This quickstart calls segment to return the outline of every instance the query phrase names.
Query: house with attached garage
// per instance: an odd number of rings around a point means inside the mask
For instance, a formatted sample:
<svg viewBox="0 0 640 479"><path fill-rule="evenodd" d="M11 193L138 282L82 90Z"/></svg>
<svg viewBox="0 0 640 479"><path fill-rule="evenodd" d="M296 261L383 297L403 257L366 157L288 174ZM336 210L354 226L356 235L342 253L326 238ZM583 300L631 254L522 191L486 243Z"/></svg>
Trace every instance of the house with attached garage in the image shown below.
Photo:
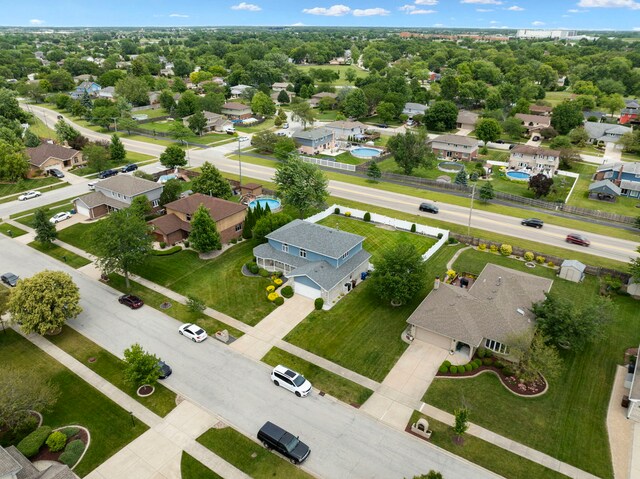
<svg viewBox="0 0 640 479"><path fill-rule="evenodd" d="M249 118L252 116L251 107L237 102L227 102L222 106L221 111L222 114L227 116L231 120L241 120Z"/></svg>
<svg viewBox="0 0 640 479"><path fill-rule="evenodd" d="M551 117L543 115L533 115L529 114L517 113L514 118L521 120L526 129L530 132L537 131L551 126Z"/></svg>
<svg viewBox="0 0 640 479"><path fill-rule="evenodd" d="M632 131L632 128L620 125L601 123L588 121L584 123L584 128L588 135L590 143L595 144L617 143L624 134Z"/></svg>
<svg viewBox="0 0 640 479"><path fill-rule="evenodd" d="M220 114L214 113L207 111L203 111L206 122L203 132L209 132L213 131L218 132L223 132L233 128L233 123L225 116ZM183 118L183 124L185 127L189 127L189 119L194 115L191 115Z"/></svg>
<svg viewBox="0 0 640 479"><path fill-rule="evenodd" d="M457 129L470 130L474 130L477 122L479 118L478 114L465 110L460 110L457 116L456 125Z"/></svg>
<svg viewBox="0 0 640 479"><path fill-rule="evenodd" d="M335 133L332 129L321 127L323 128L315 128L308 130L300 130L295 132L292 136L292 138L296 144L300 153L308 155L312 155L320 153L326 150L331 150L335 148Z"/></svg>
<svg viewBox="0 0 640 479"><path fill-rule="evenodd" d="M620 189L619 194L625 196L636 198L640 197L640 163L628 163L619 162L615 163L611 163L600 166L596 171L594 179L597 182L601 180L607 180L611 182Z"/></svg>
<svg viewBox="0 0 640 479"><path fill-rule="evenodd" d="M253 253L259 266L269 271L281 271L288 280L287 284L292 285L296 293L313 299L322 297L325 309L329 309L340 297L353 289L361 278L361 274L369 270L370 253L363 249L364 237L302 220L296 219L266 236L268 242L255 247Z"/></svg>
<svg viewBox="0 0 640 479"><path fill-rule="evenodd" d="M447 159L473 160L477 157L478 151L478 139L466 136L446 134L447 135L441 135L430 141L431 146L433 151L436 156Z"/></svg>
<svg viewBox="0 0 640 479"><path fill-rule="evenodd" d="M402 113L406 115L411 119L412 119L414 115L424 115L428 107L426 104L422 104L410 102L406 102L404 106Z"/></svg>
<svg viewBox="0 0 640 479"><path fill-rule="evenodd" d="M414 340L424 342L471 358L478 347L483 347L506 357L509 357L509 338L514 335L534 330L535 317L531 311L532 304L545 299L545 292L550 291L553 281L549 279L488 263L469 288L436 281L433 289L407 320Z"/></svg>
<svg viewBox="0 0 640 479"><path fill-rule="evenodd" d="M356 137L364 135L368 127L369 126L358 121L333 121L323 126L325 128L333 132L336 140L346 140L351 137Z"/></svg>
<svg viewBox="0 0 640 479"><path fill-rule="evenodd" d="M66 170L73 167L83 165L87 162L83 159L82 152L72 148L46 142L32 148L27 148L27 154L29 158L30 174L34 174L39 171L46 171L50 169L55 169Z"/></svg>
<svg viewBox="0 0 640 479"><path fill-rule="evenodd" d="M76 99L81 99L87 92L91 97L95 97L101 89L101 86L95 82L89 81L84 81L78 85L74 91L70 93L71 98Z"/></svg>
<svg viewBox="0 0 640 479"><path fill-rule="evenodd" d="M163 189L163 185L155 182L129 175L118 175L103 180L96 183L94 187L94 192L75 199L73 202L77 212L92 219L98 218L107 214L113 211L117 211L130 206L134 198L142 195L146 196L153 207L159 207L159 199Z"/></svg>

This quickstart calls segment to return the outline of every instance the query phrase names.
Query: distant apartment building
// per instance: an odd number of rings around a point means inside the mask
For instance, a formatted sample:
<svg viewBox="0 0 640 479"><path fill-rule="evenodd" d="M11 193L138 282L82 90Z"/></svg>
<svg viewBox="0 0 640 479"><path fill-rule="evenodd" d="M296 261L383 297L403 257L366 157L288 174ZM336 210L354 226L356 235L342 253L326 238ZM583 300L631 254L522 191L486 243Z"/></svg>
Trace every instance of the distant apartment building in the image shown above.
<svg viewBox="0 0 640 479"><path fill-rule="evenodd" d="M577 32L573 30L563 30L559 29L555 30L549 29L519 29L516 34L516 38L521 39L568 39L577 36Z"/></svg>

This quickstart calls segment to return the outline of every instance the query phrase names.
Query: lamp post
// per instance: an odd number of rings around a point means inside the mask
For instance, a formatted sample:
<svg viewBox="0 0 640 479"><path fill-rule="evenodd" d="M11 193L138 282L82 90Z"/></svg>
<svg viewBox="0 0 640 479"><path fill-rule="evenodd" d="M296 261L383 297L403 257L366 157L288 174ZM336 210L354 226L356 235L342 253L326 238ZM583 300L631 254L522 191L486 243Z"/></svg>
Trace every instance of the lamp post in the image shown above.
<svg viewBox="0 0 640 479"><path fill-rule="evenodd" d="M239 184L240 192L241 194L242 180L242 176L241 157L241 150L240 145L241 143L240 138L242 137L238 136L238 149L239 169Z"/></svg>
<svg viewBox="0 0 640 479"><path fill-rule="evenodd" d="M474 181L472 188L471 197L471 201L469 214L468 227L467 232L467 236L470 236L471 219L472 215L475 192L476 184Z"/></svg>

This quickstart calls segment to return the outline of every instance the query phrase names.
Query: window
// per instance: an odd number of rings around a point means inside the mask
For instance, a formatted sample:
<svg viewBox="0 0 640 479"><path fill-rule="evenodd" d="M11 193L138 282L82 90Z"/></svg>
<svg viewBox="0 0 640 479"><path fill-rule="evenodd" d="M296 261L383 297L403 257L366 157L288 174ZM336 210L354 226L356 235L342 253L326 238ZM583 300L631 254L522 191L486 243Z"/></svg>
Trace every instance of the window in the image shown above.
<svg viewBox="0 0 640 479"><path fill-rule="evenodd" d="M485 339L485 347L491 350L501 354L508 354L508 350L507 346L494 340L489 339Z"/></svg>
<svg viewBox="0 0 640 479"><path fill-rule="evenodd" d="M284 243L282 245L282 251L286 253L290 252L289 251L289 245Z"/></svg>
<svg viewBox="0 0 640 479"><path fill-rule="evenodd" d="M349 253L348 251L344 253L341 257L341 259L344 259L348 257Z"/></svg>
<svg viewBox="0 0 640 479"><path fill-rule="evenodd" d="M159 205L159 199L157 199L152 201L152 206L154 207L158 207Z"/></svg>
<svg viewBox="0 0 640 479"><path fill-rule="evenodd" d="M235 232L238 232L242 230L243 224L241 223L235 225Z"/></svg>
<svg viewBox="0 0 640 479"><path fill-rule="evenodd" d="M299 252L299 256L305 258L307 257L307 253L306 250L302 249L300 249Z"/></svg>

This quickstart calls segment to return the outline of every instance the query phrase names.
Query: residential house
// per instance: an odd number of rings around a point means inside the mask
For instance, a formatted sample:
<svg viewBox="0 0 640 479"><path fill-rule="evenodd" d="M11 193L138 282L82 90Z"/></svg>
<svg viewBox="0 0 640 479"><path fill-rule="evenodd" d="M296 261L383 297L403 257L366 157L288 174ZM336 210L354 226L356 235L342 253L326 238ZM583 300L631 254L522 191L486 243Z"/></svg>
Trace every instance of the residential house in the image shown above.
<svg viewBox="0 0 640 479"><path fill-rule="evenodd" d="M424 115L427 109L428 109L428 105L421 104L417 103L407 102L404 106L403 112L402 113L406 115L411 119L415 115Z"/></svg>
<svg viewBox="0 0 640 479"><path fill-rule="evenodd" d="M640 105L640 100L635 99L633 100L625 100L625 108L622 109L620 113L619 123L623 125L631 123L639 123Z"/></svg>
<svg viewBox="0 0 640 479"><path fill-rule="evenodd" d="M607 179L601 179L603 180L596 181L590 184L588 188L588 196L590 199L614 202L621 195L622 191L620 187Z"/></svg>
<svg viewBox="0 0 640 479"><path fill-rule="evenodd" d="M582 281L584 279L586 266L579 261L575 260L564 260L561 265L559 276L560 278L577 283Z"/></svg>
<svg viewBox="0 0 640 479"><path fill-rule="evenodd" d="M73 202L77 212L92 219L98 218L107 214L112 211L116 211L130 206L134 198L142 195L146 196L153 207L159 207L159 199L163 189L163 185L155 182L129 175L117 175L95 183L94 192L75 199Z"/></svg>
<svg viewBox="0 0 640 479"><path fill-rule="evenodd" d="M596 144L617 143L624 134L632 131L632 128L626 126L588 121L584 123L584 128L589 136L589 143Z"/></svg>
<svg viewBox="0 0 640 479"><path fill-rule="evenodd" d="M161 92L159 91L151 91L149 92L148 93L148 97L149 105L154 105L159 104L160 100Z"/></svg>
<svg viewBox="0 0 640 479"><path fill-rule="evenodd" d="M64 170L85 164L81 151L76 150L72 148L45 142L36 147L31 148L27 148L27 154L29 158L29 163L32 174L38 171L46 171L52 169L57 169Z"/></svg>
<svg viewBox="0 0 640 479"><path fill-rule="evenodd" d="M207 111L202 111L203 114L206 120L206 125L203 130L205 132L209 132L213 131L218 132L223 132L232 128L233 128L233 123L225 116L220 114L214 113ZM190 115L190 116L183 118L183 122L184 126L189 126L189 119L194 115Z"/></svg>
<svg viewBox="0 0 640 479"><path fill-rule="evenodd" d="M172 245L187 238L191 230L190 222L194 213L200 205L204 205L209 212L211 217L216 223L217 230L220 234L222 243L228 243L233 239L241 238L247 209L245 205L206 195L196 193L165 205L166 214L149 222L157 241Z"/></svg>
<svg viewBox="0 0 640 479"><path fill-rule="evenodd" d="M287 284L292 285L296 293L313 299L322 298L326 309L330 308L340 297L354 288L363 273L369 270L370 253L363 249L364 237L302 220L296 219L266 236L268 242L257 246L252 250L258 265L268 271L282 271L288 280Z"/></svg>
<svg viewBox="0 0 640 479"><path fill-rule="evenodd" d="M331 130L334 134L336 140L346 140L350 137L356 137L364 135L368 127L369 126L358 121L336 121L325 124L324 128Z"/></svg>
<svg viewBox="0 0 640 479"><path fill-rule="evenodd" d="M276 104L280 104L279 100L278 99L281 92L272 92L270 95L271 100ZM288 96L290 102L296 96L295 92L291 91L285 91Z"/></svg>
<svg viewBox="0 0 640 479"><path fill-rule="evenodd" d="M315 108L319 106L320 102L323 98L329 98L333 100L334 100L334 104L337 100L337 95L336 93L328 92L320 92L313 95L312 96L308 101L310 105L310 106Z"/></svg>
<svg viewBox="0 0 640 479"><path fill-rule="evenodd" d="M275 92L279 92L285 90L285 92L288 88L294 86L290 83L286 82L274 82L272 86L272 90Z"/></svg>
<svg viewBox="0 0 640 479"><path fill-rule="evenodd" d="M105 99L114 100L115 98L115 87L111 86L103 88L98 92L97 97L101 99Z"/></svg>
<svg viewBox="0 0 640 479"><path fill-rule="evenodd" d="M318 154L326 150L333 150L335 147L335 133L330 129L322 127L308 130L300 130L295 132L292 137L298 147L299 153L310 155Z"/></svg>
<svg viewBox="0 0 640 479"><path fill-rule="evenodd" d="M603 112L599 111L591 111L585 110L587 111L583 111L583 117L585 121L591 121L591 118L595 118L597 122L601 122L605 121L607 115Z"/></svg>
<svg viewBox="0 0 640 479"><path fill-rule="evenodd" d="M475 113L465 110L459 110L457 117L456 125L458 129L470 130L474 130L479 117L479 115Z"/></svg>
<svg viewBox="0 0 640 479"><path fill-rule="evenodd" d="M251 107L237 102L227 102L222 106L221 111L222 114L227 116L231 120L241 120L246 119L251 117L252 115Z"/></svg>
<svg viewBox="0 0 640 479"><path fill-rule="evenodd" d="M230 89L231 97L234 98L238 98L244 94L246 90L254 88L248 85L239 84L239 85L232 86Z"/></svg>
<svg viewBox="0 0 640 479"><path fill-rule="evenodd" d="M170 77L174 76L174 72L173 68L166 67L161 69L160 68L159 75L161 76Z"/></svg>
<svg viewBox="0 0 640 479"><path fill-rule="evenodd" d="M533 115L550 116L552 112L553 108L548 106L540 105L536 105L534 104L529 106L529 112Z"/></svg>
<svg viewBox="0 0 640 479"><path fill-rule="evenodd" d="M534 115L518 113L514 116L522 121L524 126L526 127L529 132L536 131L546 128L551 126L551 120L550 116L538 115Z"/></svg>
<svg viewBox="0 0 640 479"><path fill-rule="evenodd" d="M478 154L478 139L459 135L445 134L447 135L441 135L430 141L433 153L442 158L452 159L471 160L475 159Z"/></svg>
<svg viewBox="0 0 640 479"><path fill-rule="evenodd" d="M88 81L84 81L78 85L74 91L69 94L74 99L81 99L84 95L86 91L91 97L96 97L98 93L101 89L100 85L95 82Z"/></svg>
<svg viewBox="0 0 640 479"><path fill-rule="evenodd" d="M608 180L620 188L620 195L635 198L640 197L640 163L627 163L620 162L616 163L611 163L603 165L598 168L594 177L594 181L604 180Z"/></svg>
<svg viewBox="0 0 640 479"><path fill-rule="evenodd" d="M535 318L530 309L533 303L544 300L553 283L550 279L540 277L493 264L488 262L469 289L437 281L433 289L406 321L411 327L411 335L418 341L422 341L451 352L457 352L471 358L477 348L483 347L503 356L509 357L509 339L511 335L521 334L534 328Z"/></svg>
<svg viewBox="0 0 640 479"><path fill-rule="evenodd" d="M82 74L80 75L74 76L73 79L75 82L79 84L83 82L90 82L94 81L95 77L93 75L89 74Z"/></svg>
<svg viewBox="0 0 640 479"><path fill-rule="evenodd" d="M72 472L68 466L54 461L43 461L47 464L41 471L14 446L10 446L5 448L0 446L0 479L77 479L77 476Z"/></svg>
<svg viewBox="0 0 640 479"><path fill-rule="evenodd" d="M509 168L518 169L527 169L533 174L543 173L550 177L554 175L559 167L560 155L561 151L526 145L518 145L510 150L509 164Z"/></svg>

